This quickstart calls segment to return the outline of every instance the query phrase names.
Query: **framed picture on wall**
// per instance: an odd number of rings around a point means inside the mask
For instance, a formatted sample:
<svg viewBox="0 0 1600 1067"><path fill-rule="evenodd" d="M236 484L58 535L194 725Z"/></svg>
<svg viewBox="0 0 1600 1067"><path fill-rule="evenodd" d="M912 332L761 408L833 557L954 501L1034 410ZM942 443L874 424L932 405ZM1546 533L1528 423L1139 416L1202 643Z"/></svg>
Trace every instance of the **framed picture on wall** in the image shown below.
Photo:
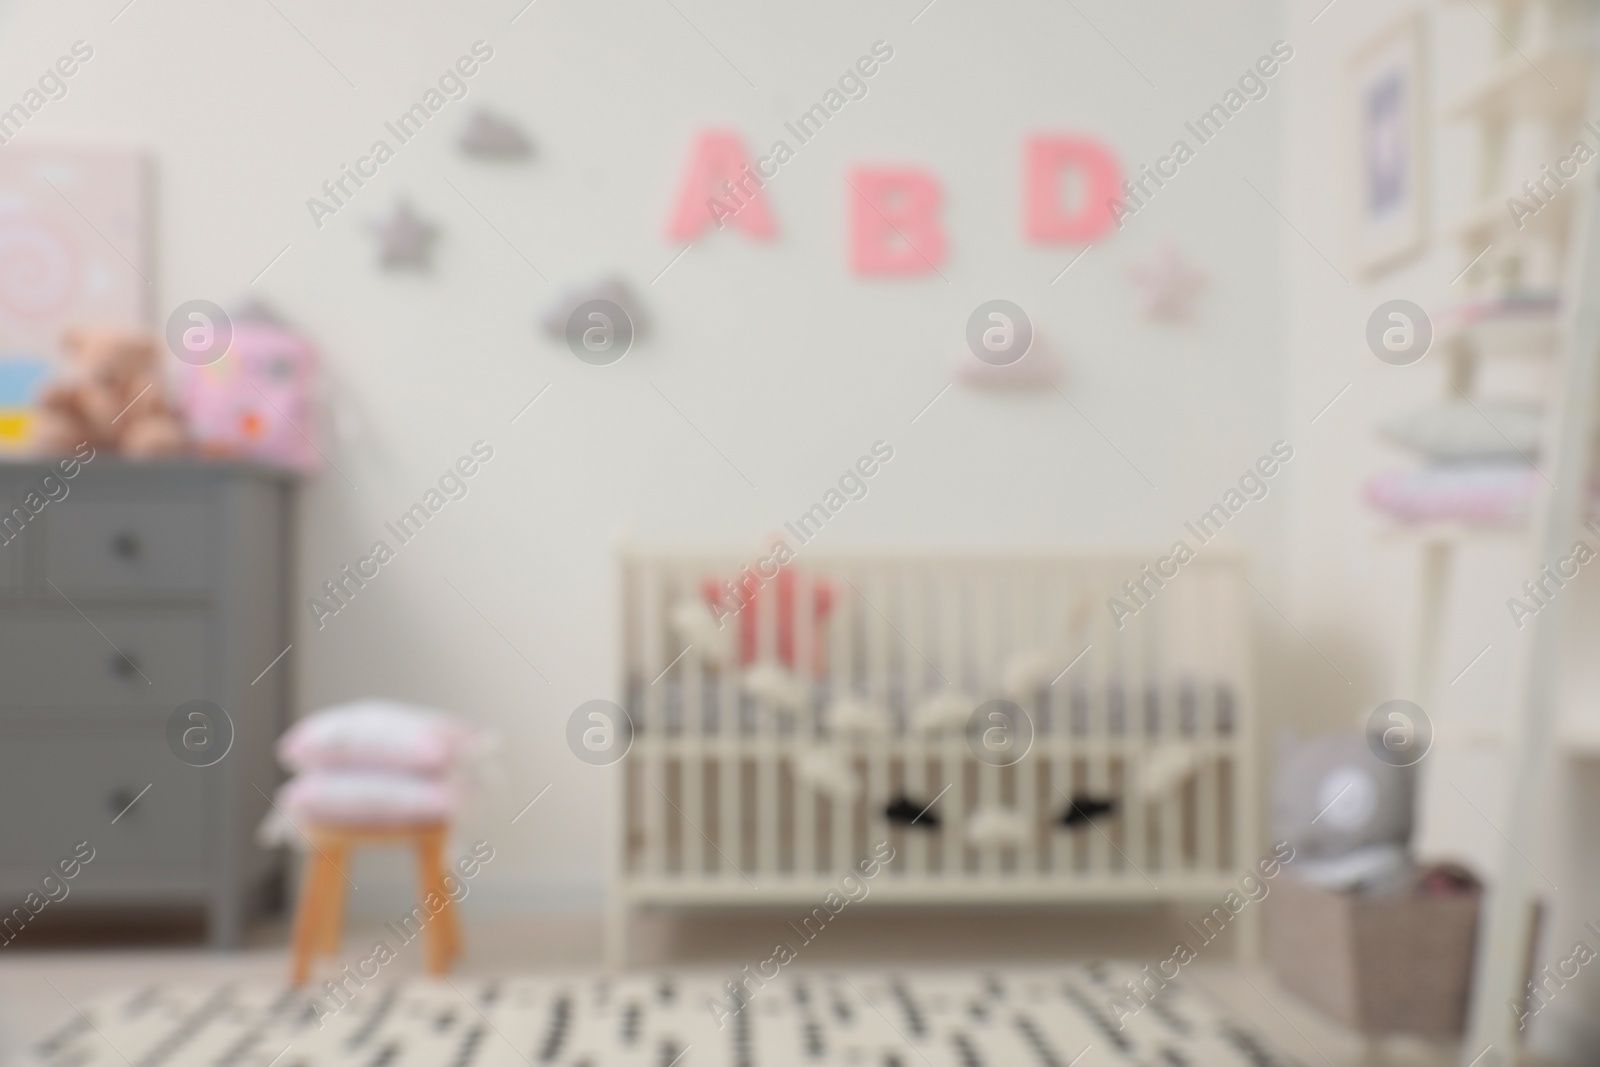
<svg viewBox="0 0 1600 1067"><path fill-rule="evenodd" d="M1428 143L1425 106L1424 23L1418 14L1395 24L1357 51L1350 63L1351 195L1353 256L1358 269L1370 276L1384 271L1419 251L1425 243L1428 223Z"/></svg>
<svg viewBox="0 0 1600 1067"><path fill-rule="evenodd" d="M64 331L75 325L147 326L150 320L151 284L147 167L145 157L136 150L109 146L40 146L8 143L0 153L0 453L25 452L32 448L33 404L39 387L53 375Z"/></svg>

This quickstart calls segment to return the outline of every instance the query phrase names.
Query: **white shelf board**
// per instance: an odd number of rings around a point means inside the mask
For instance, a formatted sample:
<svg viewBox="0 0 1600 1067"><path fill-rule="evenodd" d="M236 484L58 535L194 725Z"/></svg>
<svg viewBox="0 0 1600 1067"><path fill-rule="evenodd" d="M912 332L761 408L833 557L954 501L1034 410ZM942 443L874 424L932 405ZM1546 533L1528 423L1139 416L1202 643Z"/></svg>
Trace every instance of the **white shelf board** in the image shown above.
<svg viewBox="0 0 1600 1067"><path fill-rule="evenodd" d="M1474 321L1452 324L1440 332L1438 342L1447 345L1465 345L1480 355L1497 358L1552 358L1558 353L1560 318L1555 314L1527 314L1523 315L1491 315Z"/></svg>
<svg viewBox="0 0 1600 1067"><path fill-rule="evenodd" d="M1448 228L1447 233L1456 239L1477 246L1500 235L1514 235L1531 231L1543 235L1555 235L1567 230L1571 217L1571 206L1576 197L1568 194L1573 191L1574 181L1568 181L1568 187L1542 208L1537 207L1533 215L1515 219L1506 203L1514 197L1524 203L1528 202L1527 194L1520 189L1503 189L1460 216Z"/></svg>
<svg viewBox="0 0 1600 1067"><path fill-rule="evenodd" d="M1449 120L1513 114L1555 114L1580 108L1589 83L1590 61L1584 52L1561 46L1548 46L1528 54L1513 53L1498 62L1488 75L1441 109L1442 115Z"/></svg>
<svg viewBox="0 0 1600 1067"><path fill-rule="evenodd" d="M1600 723L1566 722L1559 728L1558 741L1562 753L1570 758L1583 760L1600 759ZM1512 740L1508 733L1481 728L1471 729L1456 729L1449 732L1436 734L1434 743L1456 750L1473 749L1500 750L1508 749Z"/></svg>

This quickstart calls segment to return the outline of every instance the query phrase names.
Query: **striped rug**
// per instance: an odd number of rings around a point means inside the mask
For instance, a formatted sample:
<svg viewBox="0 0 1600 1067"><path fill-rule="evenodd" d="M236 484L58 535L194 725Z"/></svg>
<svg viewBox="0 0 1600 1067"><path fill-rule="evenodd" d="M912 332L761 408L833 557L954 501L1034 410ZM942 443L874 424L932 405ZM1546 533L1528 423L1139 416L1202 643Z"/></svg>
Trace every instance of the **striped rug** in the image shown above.
<svg viewBox="0 0 1600 1067"><path fill-rule="evenodd" d="M730 992L727 976L698 972L620 978L543 976L462 979L349 982L340 990L224 985L207 988L158 985L114 992L76 1003L67 1019L22 1059L30 1067L614 1067L1095 1067L1111 1064L1175 1067L1290 1067L1294 1064L1180 978L1134 1014L1122 1018L1107 1005L1134 972L1130 965L1091 964L1082 966L994 971L839 972L787 970L770 982L740 975L744 985Z"/></svg>

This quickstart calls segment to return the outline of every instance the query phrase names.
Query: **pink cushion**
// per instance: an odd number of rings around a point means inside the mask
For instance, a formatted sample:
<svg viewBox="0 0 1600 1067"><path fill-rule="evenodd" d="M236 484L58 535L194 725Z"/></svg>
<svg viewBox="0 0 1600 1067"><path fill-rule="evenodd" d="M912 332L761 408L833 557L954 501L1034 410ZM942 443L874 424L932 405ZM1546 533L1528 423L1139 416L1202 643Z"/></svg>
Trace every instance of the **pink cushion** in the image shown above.
<svg viewBox="0 0 1600 1067"><path fill-rule="evenodd" d="M457 799L453 789L441 781L407 774L369 771L312 771L295 777L279 789L277 803L289 821L302 829L309 824L398 824L445 821L455 812Z"/></svg>
<svg viewBox="0 0 1600 1067"><path fill-rule="evenodd" d="M292 770L341 768L402 771L441 776L456 767L462 758L482 745L480 731L452 717L423 708L382 700L364 700L325 709L300 720L278 741L277 754L283 765Z"/></svg>
<svg viewBox="0 0 1600 1067"><path fill-rule="evenodd" d="M1450 521L1489 525L1517 523L1526 520L1540 475L1531 467L1522 463L1460 463L1382 474L1368 481L1364 492L1369 503L1405 522Z"/></svg>

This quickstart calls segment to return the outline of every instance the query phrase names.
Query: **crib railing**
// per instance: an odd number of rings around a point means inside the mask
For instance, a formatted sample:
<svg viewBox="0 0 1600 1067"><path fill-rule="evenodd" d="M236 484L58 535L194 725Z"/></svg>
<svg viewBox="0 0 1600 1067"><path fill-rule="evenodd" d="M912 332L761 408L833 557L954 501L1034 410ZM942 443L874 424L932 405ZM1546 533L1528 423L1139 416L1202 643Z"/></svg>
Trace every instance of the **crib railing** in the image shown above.
<svg viewBox="0 0 1600 1067"><path fill-rule="evenodd" d="M1189 898L1226 890L1253 857L1256 768L1246 590L1242 559L1211 547L1177 569L1152 555L800 555L770 579L736 556L628 549L622 550L622 697L634 724L633 745L623 763L618 887L625 900L685 903L817 898L881 841L896 851L873 886L873 899L929 902ZM918 726L917 711L939 694L978 703L1004 697L1023 709L1033 731L1025 756L997 761L978 749L964 723L931 732ZM833 718L844 695L882 710L883 726L866 732L843 729ZM686 631L681 621L695 604L707 605L723 624L715 640ZM797 690L787 699L750 687L751 672L763 665ZM971 817L998 808L1016 831L998 838L977 832ZM1064 815L1079 801L1110 803L1111 811L1063 826ZM915 823L889 817L895 799L929 807ZM818 761L847 785L815 782Z"/></svg>

